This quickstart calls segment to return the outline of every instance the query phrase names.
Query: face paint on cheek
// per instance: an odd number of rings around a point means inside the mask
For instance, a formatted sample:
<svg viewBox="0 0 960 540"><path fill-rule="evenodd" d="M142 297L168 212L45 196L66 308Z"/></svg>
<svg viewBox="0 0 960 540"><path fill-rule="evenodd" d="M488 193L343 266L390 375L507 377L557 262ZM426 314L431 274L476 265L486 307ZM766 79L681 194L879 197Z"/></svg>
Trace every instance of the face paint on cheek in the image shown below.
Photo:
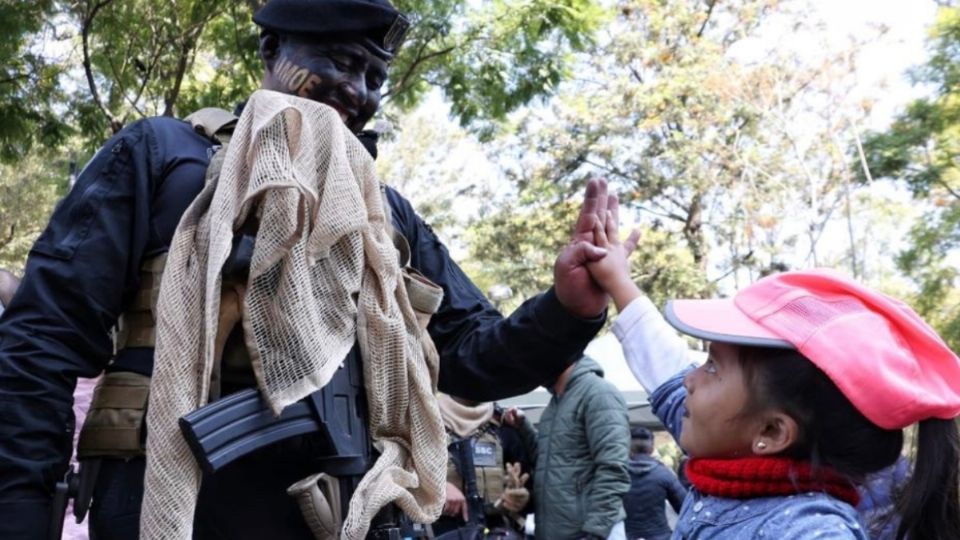
<svg viewBox="0 0 960 540"><path fill-rule="evenodd" d="M279 82L285 86L288 84L288 81L292 75L296 70L296 66L285 58L281 58L278 62L275 72Z"/></svg>
<svg viewBox="0 0 960 540"><path fill-rule="evenodd" d="M320 76L311 73L307 79L301 84L297 92L298 96L306 98L310 93L322 80Z"/></svg>
<svg viewBox="0 0 960 540"><path fill-rule="evenodd" d="M308 69L300 66L284 58L277 63L276 75L279 82L291 92L295 93L301 97L306 97L313 88L320 83L322 79Z"/></svg>
<svg viewBox="0 0 960 540"><path fill-rule="evenodd" d="M303 84L310 73L306 68L300 68L293 73L289 78L287 82L288 90L292 92L296 92Z"/></svg>

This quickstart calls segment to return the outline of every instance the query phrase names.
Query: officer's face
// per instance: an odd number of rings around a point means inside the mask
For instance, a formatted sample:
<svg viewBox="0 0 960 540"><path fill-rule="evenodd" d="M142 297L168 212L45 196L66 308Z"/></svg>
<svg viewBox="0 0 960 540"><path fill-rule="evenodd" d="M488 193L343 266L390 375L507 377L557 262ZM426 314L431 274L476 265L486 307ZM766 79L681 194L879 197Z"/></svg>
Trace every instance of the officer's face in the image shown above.
<svg viewBox="0 0 960 540"><path fill-rule="evenodd" d="M281 37L273 61L268 60L264 87L270 89L299 96L326 104L337 110L346 125L354 132L359 132L378 110L381 97L381 88L386 78L388 63L363 46L359 38L339 38L335 40L313 41Z"/></svg>

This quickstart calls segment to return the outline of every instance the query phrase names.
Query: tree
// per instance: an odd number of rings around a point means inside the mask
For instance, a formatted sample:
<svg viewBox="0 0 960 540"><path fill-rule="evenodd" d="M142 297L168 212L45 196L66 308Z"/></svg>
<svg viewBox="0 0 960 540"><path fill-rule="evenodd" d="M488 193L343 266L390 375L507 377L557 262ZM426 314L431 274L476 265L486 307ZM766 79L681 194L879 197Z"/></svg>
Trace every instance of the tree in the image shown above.
<svg viewBox="0 0 960 540"><path fill-rule="evenodd" d="M83 132L96 140L108 126L115 131L129 120L152 115L183 115L203 106L231 107L258 87L262 66L257 52L259 30L252 22L252 13L265 2L261 0L177 0L159 3L148 0L77 0L58 6L78 28L86 92L73 97L72 106ZM409 39L394 62L384 96L388 106L407 111L417 104L431 87L442 88L452 104L453 112L465 124L488 130L511 110L549 92L564 78L568 51L583 49L604 13L588 0L526 0L522 2L493 0L474 5L451 0L436 2L409 0L396 2L399 9L409 12L414 24Z"/></svg>
<svg viewBox="0 0 960 540"><path fill-rule="evenodd" d="M58 162L51 152L34 152L14 165L0 164L0 268L10 269L16 272L21 270L29 250L46 223L50 210L56 202L68 189L67 163Z"/></svg>
<svg viewBox="0 0 960 540"><path fill-rule="evenodd" d="M53 63L42 53L42 42L50 37L55 29L45 24L53 10L53 2L49 0L39 0L28 2L0 2L0 35L4 36L0 43L0 161L10 162L23 158L36 143L51 146L61 143L69 133L68 125L61 118L55 105L62 99L62 93L57 84L64 67Z"/></svg>
<svg viewBox="0 0 960 540"><path fill-rule="evenodd" d="M905 183L927 211L915 222L910 233L910 246L899 255L898 264L901 270L915 281L919 288L913 303L921 314L933 323L954 350L960 350L960 271L957 264L957 249L960 245L960 159L960 72L960 7L946 5L940 9L929 40L932 55L927 63L913 73L916 82L931 85L934 95L913 101L886 132L870 134L864 142L865 160L871 175Z"/></svg>
<svg viewBox="0 0 960 540"><path fill-rule="evenodd" d="M474 227L476 242L472 252L488 271L499 272L510 285L529 292L548 282L538 245L548 254L565 241L572 198L589 175L601 174L620 190L622 204L648 229L635 265L638 280L653 297L713 295L719 279L747 270L751 280L809 238L809 254L798 262L807 265L817 262L817 244L826 226L838 217L836 209L846 207L849 172L844 152L851 128L865 111L845 102L856 49L813 61L800 57L795 51L766 49L756 37L765 24L785 20L790 31L813 31L797 4L744 0L738 2L633 0L618 3L619 15L602 33L596 48L588 52L574 68L575 74L545 109L531 109L517 121L518 135L496 147L496 154L517 189L519 202L485 218ZM798 234L797 222L806 223Z"/></svg>
<svg viewBox="0 0 960 540"><path fill-rule="evenodd" d="M38 173L41 177L66 179L67 171L49 155L90 154L110 135L132 120L155 115L183 116L206 105L232 108L258 87L263 69L257 52L259 29L252 23L252 14L265 0L42 0L27 2L0 2L0 28L5 38L0 47L0 162L50 168ZM489 134L506 113L552 91L566 75L570 52L586 47L605 13L589 0L487 0L482 2L399 0L396 6L409 14L414 24L407 42L393 64L385 92L385 116L392 117L414 108L431 89L440 89L450 101L453 113L464 124ZM58 51L73 49L73 54L49 52L52 43ZM39 142L44 152L30 153ZM0 221L0 231L10 224Z"/></svg>
<svg viewBox="0 0 960 540"><path fill-rule="evenodd" d="M378 147L381 158L377 162L378 177L382 182L395 188L411 201L418 213L434 230L452 250L457 250L462 243L461 238L470 218L479 211L480 201L486 200L496 178L496 172L471 136L448 117L448 111L434 102L397 117L390 130L382 135Z"/></svg>

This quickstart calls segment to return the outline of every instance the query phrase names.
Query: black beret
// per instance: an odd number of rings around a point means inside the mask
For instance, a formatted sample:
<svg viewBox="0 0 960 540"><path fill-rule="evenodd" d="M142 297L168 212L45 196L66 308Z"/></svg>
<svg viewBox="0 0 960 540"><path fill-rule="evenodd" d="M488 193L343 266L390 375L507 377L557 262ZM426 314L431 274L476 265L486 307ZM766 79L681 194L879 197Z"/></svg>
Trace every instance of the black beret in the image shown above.
<svg viewBox="0 0 960 540"><path fill-rule="evenodd" d="M271 0L254 14L253 21L263 28L284 34L309 35L319 35L335 33L357 33L366 37L367 44L382 56L392 57L399 48L410 25L406 17L386 0Z"/></svg>
<svg viewBox="0 0 960 540"><path fill-rule="evenodd" d="M640 440L647 440L652 441L654 437L652 432L647 428L642 426L638 426L631 429L631 439Z"/></svg>

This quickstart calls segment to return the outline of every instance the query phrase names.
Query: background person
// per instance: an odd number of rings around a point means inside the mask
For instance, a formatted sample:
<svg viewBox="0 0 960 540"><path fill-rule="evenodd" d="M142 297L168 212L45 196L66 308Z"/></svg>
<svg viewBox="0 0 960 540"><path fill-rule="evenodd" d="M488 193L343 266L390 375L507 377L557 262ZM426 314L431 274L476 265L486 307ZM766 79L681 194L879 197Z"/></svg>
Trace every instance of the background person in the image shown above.
<svg viewBox="0 0 960 540"><path fill-rule="evenodd" d="M604 379L601 367L591 358L585 356L564 371L547 389L553 394L536 429L525 416L512 414L509 421L520 427L530 455L535 456L534 490L535 496L535 535L538 540L562 540L624 538L623 521L623 496L629 490L630 482L627 466L630 431L625 401L617 388Z"/></svg>
<svg viewBox="0 0 960 540"><path fill-rule="evenodd" d="M480 520L488 530L498 534L497 538L522 538L522 512L531 496L526 486L530 475L523 472L518 456L513 453L511 448L504 446L501 434L503 427L494 403L477 403L440 393L437 400L450 443L470 439L473 448L474 476L478 493L483 500L484 515ZM466 482L458 456L451 454L447 466L447 484L446 499L441 516L432 526L434 534L439 535L461 528L474 518L469 513Z"/></svg>
<svg viewBox="0 0 960 540"><path fill-rule="evenodd" d="M631 430L631 445L629 467L631 486L624 498L624 506L626 513L625 526L627 538L631 540L667 540L673 532L667 522L664 504L668 503L679 514L686 492L675 474L652 455L654 451L654 435L648 428L638 427Z"/></svg>

